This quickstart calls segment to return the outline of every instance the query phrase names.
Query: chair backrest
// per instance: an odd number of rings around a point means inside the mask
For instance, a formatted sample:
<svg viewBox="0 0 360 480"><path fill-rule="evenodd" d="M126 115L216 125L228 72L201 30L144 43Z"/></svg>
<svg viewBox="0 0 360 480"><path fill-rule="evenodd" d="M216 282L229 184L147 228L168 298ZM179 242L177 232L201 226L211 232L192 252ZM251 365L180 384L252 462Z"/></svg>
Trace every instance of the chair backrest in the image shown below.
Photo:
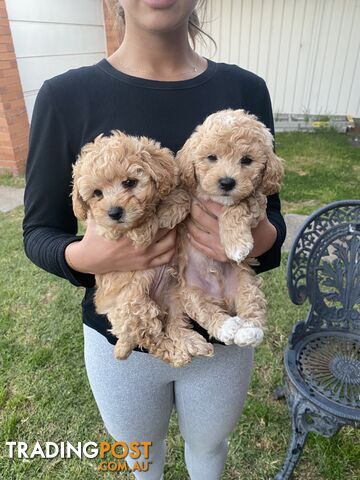
<svg viewBox="0 0 360 480"><path fill-rule="evenodd" d="M360 200L346 200L332 203L316 211L307 219L296 237L289 255L287 276L289 295L294 304L301 305L308 299L311 307L306 323L307 329L333 329L360 330Z"/></svg>

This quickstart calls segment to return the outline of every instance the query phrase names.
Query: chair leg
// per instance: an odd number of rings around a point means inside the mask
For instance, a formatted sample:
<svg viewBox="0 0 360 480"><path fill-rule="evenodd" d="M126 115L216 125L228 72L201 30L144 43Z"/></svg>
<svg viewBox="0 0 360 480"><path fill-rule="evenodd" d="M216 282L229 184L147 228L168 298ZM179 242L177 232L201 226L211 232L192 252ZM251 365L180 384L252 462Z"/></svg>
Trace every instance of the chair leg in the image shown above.
<svg viewBox="0 0 360 480"><path fill-rule="evenodd" d="M301 400L293 404L291 409L292 423L292 435L288 449L287 455L284 463L281 469L275 477L274 480L286 480L290 479L294 469L298 462L305 444L308 430L304 421L304 416L306 412L305 408L302 407Z"/></svg>
<svg viewBox="0 0 360 480"><path fill-rule="evenodd" d="M292 436L285 461L281 469L273 480L286 480L290 479L293 471L299 460L309 432L314 432L325 437L332 437L345 425L352 424L347 421L322 410L302 397L299 393L294 391L290 392L286 387L287 398L292 422Z"/></svg>

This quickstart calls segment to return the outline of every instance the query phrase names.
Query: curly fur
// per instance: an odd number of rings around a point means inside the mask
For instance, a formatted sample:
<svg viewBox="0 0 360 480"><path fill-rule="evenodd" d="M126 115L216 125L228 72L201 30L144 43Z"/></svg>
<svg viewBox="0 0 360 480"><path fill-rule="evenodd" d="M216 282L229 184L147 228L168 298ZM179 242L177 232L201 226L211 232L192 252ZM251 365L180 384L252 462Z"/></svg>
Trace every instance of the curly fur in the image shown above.
<svg viewBox="0 0 360 480"><path fill-rule="evenodd" d="M94 141L83 146L73 169L73 188L72 193L73 209L77 218L81 220L91 218L95 221L97 233L109 240L116 240L125 235L137 246L146 246L151 244L159 228L173 228L186 217L190 208L190 197L185 191L175 188L177 183L177 169L173 153L150 138L129 136L118 130L113 130L110 136L98 135ZM112 332L118 339L115 349L115 356L119 359L127 358L135 346L145 347L150 353L175 366L180 366L190 361L194 347L186 345L190 335L198 346L197 351L201 351L201 343L194 332L182 330L183 315L171 310L175 296L176 282L171 268L158 267L144 271L124 272L113 272L96 275L96 283L95 306L98 313L107 315L112 325ZM122 208L122 216L118 219L111 218L109 214L111 208ZM203 349L204 354L212 353L208 350Z"/></svg>
<svg viewBox="0 0 360 480"><path fill-rule="evenodd" d="M176 156L180 170L181 184L195 197L206 200L210 199L225 206L219 218L220 239L230 263L220 263L208 258L192 246L187 238L185 226L180 228L179 242L179 264L181 283L180 295L182 307L186 313L208 331L210 335L226 343L236 343L240 345L257 345L262 339L265 322L266 304L261 288L261 280L255 274L251 267L252 260L247 258L253 247L253 239L251 231L266 216L266 196L279 191L283 173L282 160L273 152L273 138L269 130L253 115L241 110L226 109L209 115L202 124L198 126ZM225 180L233 182L233 187L226 190L222 188L220 182Z"/></svg>

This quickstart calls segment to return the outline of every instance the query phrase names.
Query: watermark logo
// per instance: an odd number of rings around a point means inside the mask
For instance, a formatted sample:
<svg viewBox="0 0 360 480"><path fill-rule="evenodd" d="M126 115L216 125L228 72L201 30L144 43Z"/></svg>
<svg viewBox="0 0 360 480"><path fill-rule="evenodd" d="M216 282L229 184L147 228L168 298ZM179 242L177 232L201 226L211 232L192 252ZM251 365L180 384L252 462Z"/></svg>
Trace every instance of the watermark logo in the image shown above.
<svg viewBox="0 0 360 480"><path fill-rule="evenodd" d="M102 472L141 472L148 471L152 462L149 460L150 456L151 441L138 441L126 442L120 441L112 443L103 441L98 443L94 442L78 442L74 445L69 442L54 442L50 441L42 443L37 441L31 448L26 442L7 441L6 444L9 458L28 459L40 458L47 459L60 458L64 459L73 458L83 458L94 459L96 458L100 460L98 470Z"/></svg>
<svg viewBox="0 0 360 480"><path fill-rule="evenodd" d="M150 449L152 442L139 442L135 441L130 443L118 442L111 444L107 442L101 442L99 455L101 459L104 459L105 455L111 453L109 454L117 460L110 461L100 461L99 470L105 472L143 472L148 471L152 462L149 461ZM125 459L128 455L134 461L131 467ZM121 450L119 452L119 446Z"/></svg>

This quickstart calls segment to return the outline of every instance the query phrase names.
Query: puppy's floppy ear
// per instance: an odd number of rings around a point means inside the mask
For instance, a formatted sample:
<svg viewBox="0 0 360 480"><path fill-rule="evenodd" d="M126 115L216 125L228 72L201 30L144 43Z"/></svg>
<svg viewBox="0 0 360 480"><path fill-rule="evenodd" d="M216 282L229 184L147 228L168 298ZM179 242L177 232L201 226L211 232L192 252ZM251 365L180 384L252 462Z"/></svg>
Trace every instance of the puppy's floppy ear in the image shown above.
<svg viewBox="0 0 360 480"><path fill-rule="evenodd" d="M182 186L191 192L195 191L197 182L196 178L195 169L194 158L195 154L196 138L198 139L198 134L194 135L194 132L185 143L181 149L177 152L176 157L177 164L179 169L179 173L180 185Z"/></svg>
<svg viewBox="0 0 360 480"><path fill-rule="evenodd" d="M177 170L174 156L170 149L161 146L160 143L146 137L141 137L140 140L144 146L142 152L145 156L146 160L145 165L155 183L160 198L163 199L176 187L177 181Z"/></svg>
<svg viewBox="0 0 360 480"><path fill-rule="evenodd" d="M87 216L88 208L87 204L80 195L78 186L80 170L80 161L73 165L73 186L71 195L72 199L73 210L76 217L80 220L86 220Z"/></svg>
<svg viewBox="0 0 360 480"><path fill-rule="evenodd" d="M276 156L272 148L267 157L267 161L265 167L261 189L266 196L279 192L281 185L282 180L284 173L283 161L280 157Z"/></svg>

